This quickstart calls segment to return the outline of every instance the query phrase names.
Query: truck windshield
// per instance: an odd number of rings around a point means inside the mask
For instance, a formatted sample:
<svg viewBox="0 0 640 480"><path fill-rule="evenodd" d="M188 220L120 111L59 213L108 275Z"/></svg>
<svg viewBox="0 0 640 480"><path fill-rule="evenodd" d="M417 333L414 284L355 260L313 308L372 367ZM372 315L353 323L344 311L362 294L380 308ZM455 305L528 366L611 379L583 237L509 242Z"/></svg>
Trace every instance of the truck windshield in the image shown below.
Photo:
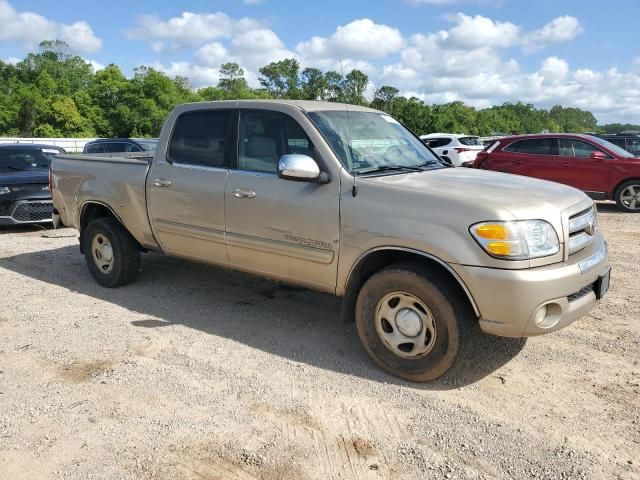
<svg viewBox="0 0 640 480"><path fill-rule="evenodd" d="M446 168L445 166L423 143L391 116L377 112L345 111L332 111L309 112L309 116L343 165L349 172L355 175L386 172L390 174L432 169Z"/></svg>

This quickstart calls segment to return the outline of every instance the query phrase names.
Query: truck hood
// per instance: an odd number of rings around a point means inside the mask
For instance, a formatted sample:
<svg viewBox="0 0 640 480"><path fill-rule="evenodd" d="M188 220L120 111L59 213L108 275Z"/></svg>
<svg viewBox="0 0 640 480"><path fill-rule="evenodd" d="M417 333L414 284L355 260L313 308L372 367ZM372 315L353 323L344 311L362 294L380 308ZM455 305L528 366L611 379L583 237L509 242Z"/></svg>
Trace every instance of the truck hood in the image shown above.
<svg viewBox="0 0 640 480"><path fill-rule="evenodd" d="M582 203L587 208L593 202L583 192L567 185L511 174L466 168L446 168L423 172L375 177L369 178L375 183L384 184L392 189L408 193L440 198L443 208L449 199L452 205L467 204L471 210L481 207L497 214L501 211L503 215L495 216L494 219L504 218L504 213L509 212L515 219L544 218L543 212L551 210L559 217L559 212Z"/></svg>
<svg viewBox="0 0 640 480"><path fill-rule="evenodd" d="M4 171L0 172L0 185L9 185L32 184L48 184L48 169L33 169L35 170L19 171Z"/></svg>

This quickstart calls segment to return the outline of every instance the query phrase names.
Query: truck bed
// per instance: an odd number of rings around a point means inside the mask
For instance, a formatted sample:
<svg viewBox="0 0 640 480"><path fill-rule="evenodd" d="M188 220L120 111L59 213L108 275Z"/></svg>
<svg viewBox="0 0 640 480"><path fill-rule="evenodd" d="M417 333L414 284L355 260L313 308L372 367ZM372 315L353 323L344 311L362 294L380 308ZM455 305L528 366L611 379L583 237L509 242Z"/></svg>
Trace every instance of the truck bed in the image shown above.
<svg viewBox="0 0 640 480"><path fill-rule="evenodd" d="M133 153L129 154L64 154L56 156L51 165L52 196L54 204L64 225L80 229L81 215L84 209L90 202L102 204L111 209L123 224L127 225L130 232L143 247L155 250L157 246L148 221L146 201L146 179L153 157L153 153Z"/></svg>

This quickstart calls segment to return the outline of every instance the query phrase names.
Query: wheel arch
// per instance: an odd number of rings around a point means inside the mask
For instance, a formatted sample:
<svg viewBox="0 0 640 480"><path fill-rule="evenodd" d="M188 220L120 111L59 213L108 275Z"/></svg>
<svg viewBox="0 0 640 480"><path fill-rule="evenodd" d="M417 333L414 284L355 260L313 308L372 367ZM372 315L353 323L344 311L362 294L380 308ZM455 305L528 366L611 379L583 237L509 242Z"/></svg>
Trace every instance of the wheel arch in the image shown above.
<svg viewBox="0 0 640 480"><path fill-rule="evenodd" d="M78 223L80 235L79 242L80 240L80 249L81 253L84 253L83 246L84 233L88 224L92 221L98 218L104 218L113 217L127 230L121 219L110 206L105 203L91 200L83 203L80 209L79 221ZM144 251L141 245L136 241L140 250Z"/></svg>
<svg viewBox="0 0 640 480"><path fill-rule="evenodd" d="M640 185L640 177L627 177L629 178L625 178L617 183L610 194L610 198L613 200L616 200L617 194L621 186L625 183L631 181L637 181Z"/></svg>
<svg viewBox="0 0 640 480"><path fill-rule="evenodd" d="M358 292L369 277L381 269L390 265L403 262L417 262L446 275L461 290L475 313L476 317L480 317L480 313L476 303L469 289L460 277L446 262L428 253L404 247L377 247L362 254L352 267L348 275L342 304L341 317L344 324L354 322L355 308Z"/></svg>

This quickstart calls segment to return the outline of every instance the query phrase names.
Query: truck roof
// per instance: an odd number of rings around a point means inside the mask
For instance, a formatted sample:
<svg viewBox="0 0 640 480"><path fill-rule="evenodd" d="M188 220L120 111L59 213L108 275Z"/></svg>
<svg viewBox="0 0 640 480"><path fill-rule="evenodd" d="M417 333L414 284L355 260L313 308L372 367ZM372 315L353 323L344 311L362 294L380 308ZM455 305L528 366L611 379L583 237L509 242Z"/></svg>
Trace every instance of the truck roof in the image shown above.
<svg viewBox="0 0 640 480"><path fill-rule="evenodd" d="M307 112L316 111L364 111L369 112L384 113L384 112L366 107L342 103L305 100L276 100L270 99L268 100L257 99L253 100L231 100L204 102L199 102L183 104L180 107L186 107L192 105L214 108L227 108L231 107L240 108L253 108L264 109L273 106L290 106Z"/></svg>

